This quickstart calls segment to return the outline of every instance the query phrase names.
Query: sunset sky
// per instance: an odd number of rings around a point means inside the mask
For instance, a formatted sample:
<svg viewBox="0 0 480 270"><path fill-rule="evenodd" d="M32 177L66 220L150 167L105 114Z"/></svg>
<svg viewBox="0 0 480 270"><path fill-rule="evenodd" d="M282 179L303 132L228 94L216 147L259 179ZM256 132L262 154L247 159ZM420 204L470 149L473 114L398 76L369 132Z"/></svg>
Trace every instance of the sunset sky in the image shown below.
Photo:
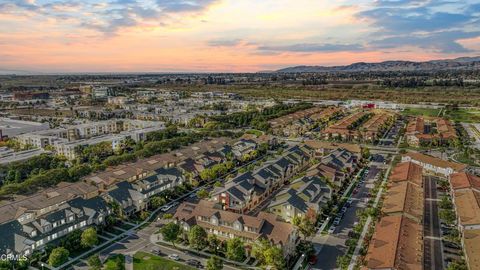
<svg viewBox="0 0 480 270"><path fill-rule="evenodd" d="M452 1L392 0L362 1L286 0L107 0L103 1L83 0L0 0L0 70L23 70L48 73L53 72L250 72L275 69L296 65L340 65L355 62L374 62L386 60L424 60L480 55L480 5L477 0Z"/></svg>

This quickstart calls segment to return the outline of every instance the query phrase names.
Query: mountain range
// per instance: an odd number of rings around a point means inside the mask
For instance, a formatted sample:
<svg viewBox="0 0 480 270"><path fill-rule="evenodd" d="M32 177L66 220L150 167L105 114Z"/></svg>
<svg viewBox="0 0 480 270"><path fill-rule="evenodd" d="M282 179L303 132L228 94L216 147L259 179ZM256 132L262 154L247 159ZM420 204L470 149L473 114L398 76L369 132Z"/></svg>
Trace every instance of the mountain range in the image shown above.
<svg viewBox="0 0 480 270"><path fill-rule="evenodd" d="M480 69L480 56L478 57L463 57L454 59L434 60L421 62L407 61L387 61L376 63L372 63L360 62L342 66L297 66L284 68L276 71L282 73L323 72L352 72L385 71L418 71L441 70L459 70Z"/></svg>

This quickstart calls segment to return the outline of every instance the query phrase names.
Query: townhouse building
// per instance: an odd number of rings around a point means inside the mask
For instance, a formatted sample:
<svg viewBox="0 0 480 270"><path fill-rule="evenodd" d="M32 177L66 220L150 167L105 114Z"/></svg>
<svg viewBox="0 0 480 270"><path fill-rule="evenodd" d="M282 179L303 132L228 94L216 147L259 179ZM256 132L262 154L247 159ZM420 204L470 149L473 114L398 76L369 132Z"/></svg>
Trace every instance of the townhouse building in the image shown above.
<svg viewBox="0 0 480 270"><path fill-rule="evenodd" d="M369 244L368 251L365 260L365 269L423 269L423 213L424 207L423 184L423 171L421 166L410 162L402 163L396 165L389 177L389 182L382 210L383 215L377 223L371 240Z"/></svg>
<svg viewBox="0 0 480 270"><path fill-rule="evenodd" d="M480 247L480 177L464 172L452 174L449 176L452 200L458 220L458 227L461 233L462 239L462 244L464 251L466 261L469 269L480 269L480 260L479 262Z"/></svg>
<svg viewBox="0 0 480 270"><path fill-rule="evenodd" d="M275 196L267 207L267 211L276 215L287 222L292 222L294 216L303 217L310 211L316 214L320 213L321 207L327 204L328 201L331 200L333 194L332 189L327 184L327 183L317 176L305 176L291 182L289 185L277 194Z"/></svg>
<svg viewBox="0 0 480 270"><path fill-rule="evenodd" d="M325 129L322 134L325 139L331 139L352 140L356 140L360 138L358 133L356 130L356 125L364 119L368 117L368 113L361 111L359 111L343 118L334 124Z"/></svg>
<svg viewBox="0 0 480 270"><path fill-rule="evenodd" d="M31 196L0 206L0 232L2 236L0 239L0 251L2 254L23 255L30 255L36 250L41 250L48 244L75 230L85 228L92 225L100 225L104 223L106 218L110 213L106 202L102 198L98 196L98 189L83 182L77 183L62 183L55 188L49 189Z"/></svg>
<svg viewBox="0 0 480 270"><path fill-rule="evenodd" d="M276 215L265 212L261 212L255 216L246 215L223 210L221 205L211 201L201 200L197 204L185 202L180 205L173 217L176 223L180 225L183 230L188 231L194 226L197 225L205 229L206 233L215 235L222 240L227 240L235 237L240 238L247 243L247 251L251 249L252 244L262 238L267 239L272 244L281 248L285 257L289 258L294 252L298 237L297 233L293 225L282 221L278 220Z"/></svg>
<svg viewBox="0 0 480 270"><path fill-rule="evenodd" d="M252 172L245 172L226 182L224 186L215 188L212 192L212 197L214 201L223 204L225 209L236 212L241 213L252 210L260 203L270 196L271 193L281 187L295 174L306 166L313 153L313 149L305 146L295 146L290 148L280 157L274 160L267 161L262 167L257 169Z"/></svg>
<svg viewBox="0 0 480 270"><path fill-rule="evenodd" d="M417 164L423 167L427 171L431 173L441 175L447 178L451 174L457 172L461 172L465 170L468 166L464 164L448 161L438 158L420 153L416 152L408 152L402 155L402 162L412 162Z"/></svg>

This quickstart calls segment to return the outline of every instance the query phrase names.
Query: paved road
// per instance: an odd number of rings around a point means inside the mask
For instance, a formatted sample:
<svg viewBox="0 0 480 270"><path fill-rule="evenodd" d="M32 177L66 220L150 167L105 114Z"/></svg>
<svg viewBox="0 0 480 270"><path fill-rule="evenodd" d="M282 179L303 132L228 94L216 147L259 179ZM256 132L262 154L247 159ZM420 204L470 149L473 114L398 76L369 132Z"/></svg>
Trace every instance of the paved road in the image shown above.
<svg viewBox="0 0 480 270"><path fill-rule="evenodd" d="M348 233L353 230L354 223L358 221L356 210L365 208L366 204L365 199L370 190L373 186L374 177L380 171L373 166L366 177L365 183L358 188L358 193L352 195L353 201L351 205L347 210L340 224L336 228L333 234L328 234L324 235L318 234L312 239L315 249L320 252L317 255L318 261L311 269L336 269L336 258L345 254L347 250L345 243L348 238Z"/></svg>
<svg viewBox="0 0 480 270"><path fill-rule="evenodd" d="M424 211L424 269L443 269L443 257L441 237L440 227L440 223L438 215L437 188L436 181L438 177L430 176L426 176L424 183L425 200Z"/></svg>

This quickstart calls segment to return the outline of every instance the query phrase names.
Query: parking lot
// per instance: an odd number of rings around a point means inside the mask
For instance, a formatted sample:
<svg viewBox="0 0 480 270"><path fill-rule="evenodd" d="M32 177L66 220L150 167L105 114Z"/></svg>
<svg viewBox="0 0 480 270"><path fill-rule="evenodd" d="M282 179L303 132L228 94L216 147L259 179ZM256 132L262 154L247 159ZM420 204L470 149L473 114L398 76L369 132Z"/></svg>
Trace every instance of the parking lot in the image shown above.
<svg viewBox="0 0 480 270"><path fill-rule="evenodd" d="M394 147L395 141L400 131L403 127L405 125L404 121L399 119L400 120L397 120L390 130L386 133L384 137L379 141L378 146L387 147Z"/></svg>
<svg viewBox="0 0 480 270"><path fill-rule="evenodd" d="M339 214L338 217L341 217L337 225L332 224L327 234L317 234L312 241L317 252L317 263L311 267L313 269L336 269L336 257L344 255L347 251L346 240L349 240L349 235L358 220L359 220L356 213L358 209L362 209L366 207L368 200L370 196L369 192L373 187L375 179L380 171L377 167L371 166L368 173L364 175L363 180L360 180L354 189L349 200L351 202L349 206L345 206L343 214Z"/></svg>

